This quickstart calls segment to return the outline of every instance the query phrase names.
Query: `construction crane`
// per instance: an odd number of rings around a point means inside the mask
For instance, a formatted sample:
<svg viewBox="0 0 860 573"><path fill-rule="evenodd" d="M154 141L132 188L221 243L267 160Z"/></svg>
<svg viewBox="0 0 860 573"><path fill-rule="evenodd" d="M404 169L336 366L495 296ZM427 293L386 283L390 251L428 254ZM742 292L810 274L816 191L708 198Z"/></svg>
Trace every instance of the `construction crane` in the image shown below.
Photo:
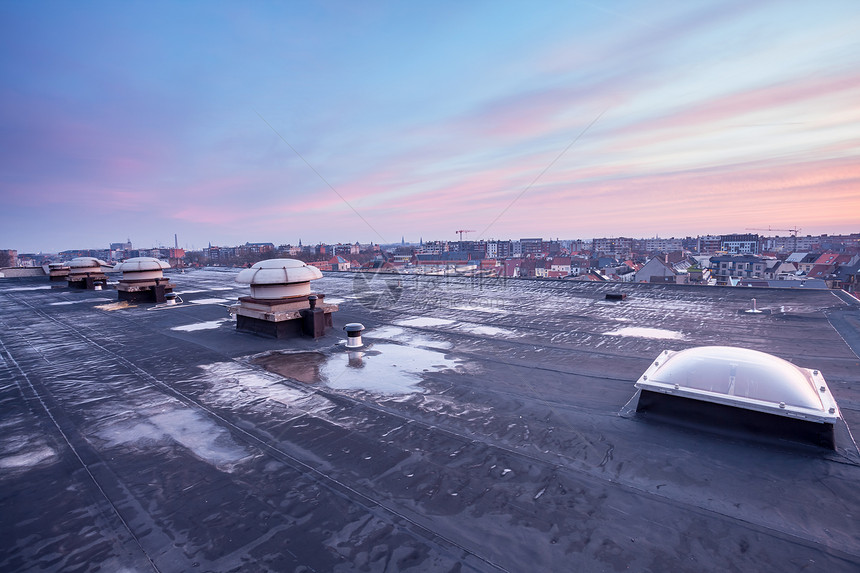
<svg viewBox="0 0 860 573"><path fill-rule="evenodd" d="M792 252L795 252L797 249L797 234L803 229L797 228L795 225L795 228L787 229L775 229L768 227L767 229L759 228L746 228L746 230L763 231L768 231L789 232L791 237L793 238L792 245Z"/></svg>
<svg viewBox="0 0 860 573"><path fill-rule="evenodd" d="M463 240L463 236L465 233L474 232L476 231L472 230L458 230L454 232L457 233L460 235L460 242L464 241Z"/></svg>
<svg viewBox="0 0 860 573"><path fill-rule="evenodd" d="M746 228L746 230L763 231L769 231L787 232L791 233L791 236L796 237L798 232L799 232L803 229L798 228L786 229L775 229L770 227L766 229L762 228Z"/></svg>

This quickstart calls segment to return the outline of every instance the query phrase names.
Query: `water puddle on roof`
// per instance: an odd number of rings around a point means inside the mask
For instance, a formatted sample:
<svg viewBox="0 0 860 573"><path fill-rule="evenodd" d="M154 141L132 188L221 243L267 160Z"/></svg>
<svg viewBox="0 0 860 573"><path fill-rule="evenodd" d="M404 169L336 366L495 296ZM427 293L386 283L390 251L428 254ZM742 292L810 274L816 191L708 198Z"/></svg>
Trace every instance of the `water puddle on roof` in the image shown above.
<svg viewBox="0 0 860 573"><path fill-rule="evenodd" d="M378 394L405 394L419 391L418 385L424 372L437 372L458 367L459 361L447 358L442 353L428 349L402 346L395 344L375 344L371 350L340 352L331 356L321 368L322 378L329 387L341 390L361 390Z"/></svg>
<svg viewBox="0 0 860 573"><path fill-rule="evenodd" d="M251 362L260 366L271 372L309 384L321 382L320 368L326 359L324 354L317 352L300 352L296 353L274 353L253 358Z"/></svg>
<svg viewBox="0 0 860 573"><path fill-rule="evenodd" d="M431 335L413 331L407 331L406 329L394 326L385 326L381 328L368 330L364 332L363 337L366 341L381 340L395 341L404 344L415 347L427 347L441 349L450 349L453 345L450 341L438 340Z"/></svg>
<svg viewBox="0 0 860 573"><path fill-rule="evenodd" d="M171 330L176 331L189 332L193 331L217 329L222 323L230 321L232 319L226 318L210 321L200 322L171 328Z"/></svg>
<svg viewBox="0 0 860 573"><path fill-rule="evenodd" d="M454 320L428 317L418 317L414 318L396 321L396 324L409 327L424 327L445 326L454 324Z"/></svg>
<svg viewBox="0 0 860 573"><path fill-rule="evenodd" d="M290 407L301 404L303 408L326 408L331 406L326 399L318 404L314 395L286 385L281 376L268 372L261 372L245 365L233 362L222 362L201 366L207 380L212 383L210 392L215 402L229 405L258 403L261 398L283 404Z"/></svg>
<svg viewBox="0 0 860 573"><path fill-rule="evenodd" d="M621 336L645 338L655 339L678 340L685 340L684 333L669 330L643 327L623 327L612 331L602 333L611 336Z"/></svg>

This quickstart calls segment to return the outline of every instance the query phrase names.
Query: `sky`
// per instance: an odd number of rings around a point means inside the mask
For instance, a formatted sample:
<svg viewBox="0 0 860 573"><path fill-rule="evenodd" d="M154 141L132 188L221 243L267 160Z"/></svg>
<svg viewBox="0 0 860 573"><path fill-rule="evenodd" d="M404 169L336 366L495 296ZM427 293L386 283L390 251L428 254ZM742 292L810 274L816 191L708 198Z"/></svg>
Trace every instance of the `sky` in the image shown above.
<svg viewBox="0 0 860 573"><path fill-rule="evenodd" d="M99 248L130 239L136 248L179 245L187 249L258 242L294 244L455 240L462 228L470 239L661 237L744 232L748 229L801 229L801 234L860 232L860 4L857 0L781 1L508 1L58 2L1 0L0 5L0 246L24 253Z"/></svg>

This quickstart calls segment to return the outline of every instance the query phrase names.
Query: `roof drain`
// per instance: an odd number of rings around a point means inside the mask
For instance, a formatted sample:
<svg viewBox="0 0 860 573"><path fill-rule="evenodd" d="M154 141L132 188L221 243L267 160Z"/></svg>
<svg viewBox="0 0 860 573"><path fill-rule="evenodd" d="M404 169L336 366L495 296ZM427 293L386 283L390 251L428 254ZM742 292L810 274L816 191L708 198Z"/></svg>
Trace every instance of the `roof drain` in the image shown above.
<svg viewBox="0 0 860 573"><path fill-rule="evenodd" d="M745 435L767 436L823 446L837 451L855 461L860 461L860 453L821 372L797 366L773 355L749 349L721 346L704 346L678 351L664 350L635 383L636 393L619 414L625 417L640 412L668 421L720 429Z"/></svg>

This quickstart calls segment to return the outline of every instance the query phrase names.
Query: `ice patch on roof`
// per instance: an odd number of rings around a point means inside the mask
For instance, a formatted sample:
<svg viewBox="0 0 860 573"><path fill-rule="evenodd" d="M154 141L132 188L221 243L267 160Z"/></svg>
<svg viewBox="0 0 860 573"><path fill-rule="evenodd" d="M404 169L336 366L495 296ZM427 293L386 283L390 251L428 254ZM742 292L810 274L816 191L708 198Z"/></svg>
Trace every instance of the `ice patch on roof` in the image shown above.
<svg viewBox="0 0 860 573"><path fill-rule="evenodd" d="M49 305L54 306L61 306L77 304L83 303L104 302L108 302L112 299L102 298L93 298L91 299L85 299L70 301L57 302L53 303L49 303Z"/></svg>
<svg viewBox="0 0 860 573"><path fill-rule="evenodd" d="M473 325L468 323L464 323L457 326L458 330L462 330L473 334L494 337L514 337L518 336L516 332L506 329L491 326L479 325Z"/></svg>
<svg viewBox="0 0 860 573"><path fill-rule="evenodd" d="M640 327L624 327L611 331L602 334L611 336L621 336L645 338L656 339L679 340L685 340L684 334L679 332L663 329Z"/></svg>
<svg viewBox="0 0 860 573"><path fill-rule="evenodd" d="M29 467L33 467L45 460L54 457L56 454L54 450L44 444L43 446L34 449L30 449L25 452L14 455L4 456L0 459L0 468L5 469L13 469Z"/></svg>
<svg viewBox="0 0 860 573"><path fill-rule="evenodd" d="M413 327L424 327L445 326L454 324L454 321L449 319L434 318L430 317L416 317L409 319L405 319L397 321L394 323L402 326Z"/></svg>
<svg viewBox="0 0 860 573"><path fill-rule="evenodd" d="M488 313L501 314L506 314L509 312L507 310L499 308L487 306L467 305L459 305L457 306L451 306L452 309L467 311L475 311Z"/></svg>
<svg viewBox="0 0 860 573"><path fill-rule="evenodd" d="M50 284L46 286L26 287L16 287L7 289L3 289L4 292L19 292L28 291L45 290L53 288Z"/></svg>
<svg viewBox="0 0 860 573"><path fill-rule="evenodd" d="M346 299L335 297L330 297L326 296L324 299L325 304L326 303L333 304L341 304L346 301L344 300Z"/></svg>
<svg viewBox="0 0 860 573"><path fill-rule="evenodd" d="M251 455L245 448L235 443L229 432L198 412L184 408L156 414L138 423L117 423L98 431L97 435L108 442L110 446L151 442L162 444L167 440L171 440L190 450L196 457L220 467L232 465Z"/></svg>
<svg viewBox="0 0 860 573"><path fill-rule="evenodd" d="M219 298L204 298L202 299L188 301L194 304L221 304L231 302L227 299Z"/></svg>
<svg viewBox="0 0 860 573"><path fill-rule="evenodd" d="M191 290L186 290L179 292L175 292L175 294L180 295L194 294L204 292L208 292L207 290L201 289L189 289Z"/></svg>
<svg viewBox="0 0 860 573"><path fill-rule="evenodd" d="M211 321L201 322L170 328L174 331L190 332L194 331L215 329L219 328L221 324L231 320L228 318Z"/></svg>

